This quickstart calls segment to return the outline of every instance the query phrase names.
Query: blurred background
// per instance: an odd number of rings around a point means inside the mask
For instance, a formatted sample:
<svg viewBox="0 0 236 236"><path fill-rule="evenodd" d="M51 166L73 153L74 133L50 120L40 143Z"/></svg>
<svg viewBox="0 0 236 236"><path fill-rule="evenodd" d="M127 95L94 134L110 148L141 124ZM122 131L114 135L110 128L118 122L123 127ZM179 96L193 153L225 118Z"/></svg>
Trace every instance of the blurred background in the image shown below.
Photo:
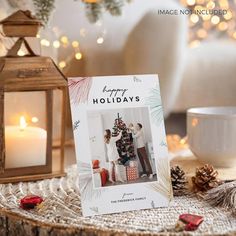
<svg viewBox="0 0 236 236"><path fill-rule="evenodd" d="M31 45L37 53L52 57L58 66L68 77L77 76L116 75L148 73L159 73L166 124L167 133L176 133L183 137L186 133L185 124L186 110L191 107L202 106L236 106L236 0L230 0L148 0L66 0L0 0L0 21L18 9L25 10L29 9L43 21L44 26L35 39L29 39ZM15 42L14 38L6 38L0 33L0 55L4 56L6 52ZM226 10L224 15L204 14L191 14L189 10ZM169 14L161 14L159 10L179 10L186 9L186 14L173 15ZM30 99L30 105L36 107L40 100ZM21 56L25 55L25 49L23 48L17 53Z"/></svg>

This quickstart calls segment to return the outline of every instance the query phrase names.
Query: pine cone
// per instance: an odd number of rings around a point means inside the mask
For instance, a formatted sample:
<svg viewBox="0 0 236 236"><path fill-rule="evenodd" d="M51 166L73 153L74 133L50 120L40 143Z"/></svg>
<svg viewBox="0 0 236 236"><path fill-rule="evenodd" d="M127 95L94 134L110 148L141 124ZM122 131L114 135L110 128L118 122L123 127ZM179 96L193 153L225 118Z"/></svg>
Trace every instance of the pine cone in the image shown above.
<svg viewBox="0 0 236 236"><path fill-rule="evenodd" d="M192 176L192 180L195 190L206 191L215 187L219 186L221 183L221 181L217 179L218 173L214 168L214 167L208 164L205 165L199 168L196 168L196 174L193 178Z"/></svg>
<svg viewBox="0 0 236 236"><path fill-rule="evenodd" d="M173 166L175 167L171 167L171 177L173 192L175 196L179 196L185 194L187 189L186 186L186 185L188 182L186 178L185 173L179 166Z"/></svg>

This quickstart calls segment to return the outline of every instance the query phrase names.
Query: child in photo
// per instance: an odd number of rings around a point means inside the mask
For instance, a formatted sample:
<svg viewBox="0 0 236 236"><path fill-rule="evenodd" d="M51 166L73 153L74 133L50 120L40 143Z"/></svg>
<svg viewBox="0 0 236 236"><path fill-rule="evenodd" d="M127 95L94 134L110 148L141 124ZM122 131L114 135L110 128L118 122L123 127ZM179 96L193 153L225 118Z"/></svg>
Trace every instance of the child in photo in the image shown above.
<svg viewBox="0 0 236 236"><path fill-rule="evenodd" d="M117 152L116 142L121 139L122 133L121 131L116 137L112 137L111 130L106 128L104 136L104 141L106 145L107 150L107 154L109 161L109 181L113 183L114 183L114 180L112 178L113 169L115 169L115 175L116 181L125 182L123 181L118 169L118 159L120 158L119 155L118 150Z"/></svg>
<svg viewBox="0 0 236 236"><path fill-rule="evenodd" d="M149 176L149 179L151 179L153 178L153 174L151 165L146 151L145 144L144 136L142 126L142 124L138 123L137 123L134 128L135 128L133 137L136 139L137 151L138 155L143 171L143 173L141 177L144 177Z"/></svg>

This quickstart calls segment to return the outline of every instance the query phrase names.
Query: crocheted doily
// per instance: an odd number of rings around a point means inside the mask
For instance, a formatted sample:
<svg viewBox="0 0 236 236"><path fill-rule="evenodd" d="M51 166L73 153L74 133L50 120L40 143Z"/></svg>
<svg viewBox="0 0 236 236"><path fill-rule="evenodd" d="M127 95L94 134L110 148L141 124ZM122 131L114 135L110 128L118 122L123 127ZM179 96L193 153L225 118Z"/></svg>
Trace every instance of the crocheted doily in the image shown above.
<svg viewBox="0 0 236 236"><path fill-rule="evenodd" d="M81 235L145 235L149 234L156 235L174 228L179 215L183 213L191 213L204 216L204 221L200 226L198 230L189 234L193 235L198 234L210 235L229 234L236 235L236 218L231 213L219 208L214 208L192 196L176 197L170 207L147 210L134 211L116 214L104 215L92 217L83 217L81 213L81 204L78 186L76 185L77 175L76 167L72 166L67 170L68 176L63 178L24 183L0 185L0 202L1 212L0 216L12 214L22 220L32 221L34 225L42 227L51 226L62 230L73 229L74 231L83 232ZM42 196L45 200L41 208L27 211L19 208L19 200L29 194L34 194ZM76 235L67 233L62 235Z"/></svg>

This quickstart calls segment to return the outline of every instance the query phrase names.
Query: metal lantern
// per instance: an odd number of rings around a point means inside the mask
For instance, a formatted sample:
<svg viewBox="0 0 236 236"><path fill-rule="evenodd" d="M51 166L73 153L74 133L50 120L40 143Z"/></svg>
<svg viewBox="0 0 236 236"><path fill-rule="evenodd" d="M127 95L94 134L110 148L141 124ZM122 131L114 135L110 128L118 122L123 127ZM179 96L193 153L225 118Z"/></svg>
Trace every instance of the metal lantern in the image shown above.
<svg viewBox="0 0 236 236"><path fill-rule="evenodd" d="M65 125L66 116L67 90L67 79L58 68L51 58L35 55L28 43L21 33L25 31L20 17L25 16L21 10L19 15L15 13L11 16L20 16L15 18L10 16L1 22L3 25L10 21L14 27L9 26L6 34L10 30L10 34L5 36L16 37L21 32L20 37L9 51L5 57L0 57L0 183L24 181L35 180L47 178L57 177L65 175L64 170ZM53 106L61 103L60 126L61 127L58 147L59 151L59 155L56 160L55 163L60 165L58 170L54 171L53 160L54 146L53 137ZM27 97L27 106L23 108L25 116L21 114L14 121L6 118L6 114L9 107L5 101L16 101L13 110L19 110L19 94ZM27 117L27 109L32 109L36 112L43 108L45 111L45 116L42 120L40 125L37 124L38 117ZM37 19L30 17L30 26L26 24L28 30L26 36L36 36L37 30L31 27L38 27L39 24ZM34 98L35 94L38 96L39 105L30 107L29 100ZM23 44L29 53L24 56L18 56L18 52ZM59 97L55 96L55 91L60 91L61 95L59 101L54 101ZM27 10L26 16L31 16ZM15 29L16 34L12 31L11 29ZM20 31L16 30L19 25Z"/></svg>

